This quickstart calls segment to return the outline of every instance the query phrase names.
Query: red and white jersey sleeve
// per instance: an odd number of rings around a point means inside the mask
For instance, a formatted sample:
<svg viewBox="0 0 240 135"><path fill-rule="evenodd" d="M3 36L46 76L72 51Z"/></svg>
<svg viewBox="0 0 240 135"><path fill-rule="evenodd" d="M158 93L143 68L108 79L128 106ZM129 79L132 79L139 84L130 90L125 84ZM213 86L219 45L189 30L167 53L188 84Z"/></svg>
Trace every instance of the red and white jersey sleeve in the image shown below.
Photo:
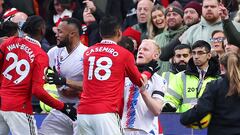
<svg viewBox="0 0 240 135"><path fill-rule="evenodd" d="M118 45L113 43L112 44L108 43L100 43L94 45L90 47L85 51L84 55L83 64L84 64L83 71L84 71L83 92L81 96L80 104L78 107L78 113L83 114L88 114L111 113L118 113L122 110L123 102L123 98L122 100L123 95L124 81L125 75L129 76L134 83L141 86L140 77L141 79L141 74L135 65L134 57L130 52Z"/></svg>
<svg viewBox="0 0 240 135"><path fill-rule="evenodd" d="M1 79L0 97L1 99L1 110L6 111L15 111L22 112L30 114L32 113L31 98L32 94L36 95L39 99L43 99L46 102L51 102L50 105L55 107L59 109L63 107L63 105L61 102L53 101L52 99L43 88L44 81L44 70L46 70L48 66L48 59L46 53L40 48L39 44L35 43L34 40L28 40L27 38L11 37L0 46L0 50L2 51L2 55L0 57L3 62L2 64Z"/></svg>

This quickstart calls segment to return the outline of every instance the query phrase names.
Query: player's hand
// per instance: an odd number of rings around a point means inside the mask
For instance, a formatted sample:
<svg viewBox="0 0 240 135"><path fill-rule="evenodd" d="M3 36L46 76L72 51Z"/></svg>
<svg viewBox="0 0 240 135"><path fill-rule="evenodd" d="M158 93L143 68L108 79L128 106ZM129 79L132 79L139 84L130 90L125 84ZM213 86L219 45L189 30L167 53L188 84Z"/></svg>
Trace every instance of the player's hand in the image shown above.
<svg viewBox="0 0 240 135"><path fill-rule="evenodd" d="M138 65L138 68L140 72L142 72L146 71L151 73L151 75L152 75L160 69L160 66L159 68L158 64L156 60L152 60L148 63L143 65Z"/></svg>
<svg viewBox="0 0 240 135"><path fill-rule="evenodd" d="M61 110L60 111L65 114L71 119L74 121L77 119L77 112L75 108L74 109L73 105L65 103L64 106L65 107Z"/></svg>
<svg viewBox="0 0 240 135"><path fill-rule="evenodd" d="M47 73L47 82L50 84L62 85L66 85L66 78L59 75L54 66L53 69L54 72L53 73L51 72L52 73Z"/></svg>

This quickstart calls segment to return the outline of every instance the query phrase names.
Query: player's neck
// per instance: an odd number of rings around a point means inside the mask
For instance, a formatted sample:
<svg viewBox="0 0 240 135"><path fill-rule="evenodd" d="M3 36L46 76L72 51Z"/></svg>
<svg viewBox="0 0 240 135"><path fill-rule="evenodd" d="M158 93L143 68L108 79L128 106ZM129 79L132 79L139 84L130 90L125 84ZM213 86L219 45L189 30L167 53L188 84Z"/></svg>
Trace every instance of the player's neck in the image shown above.
<svg viewBox="0 0 240 135"><path fill-rule="evenodd" d="M80 42L80 40L73 40L73 42L68 46L66 48L68 52L69 53L70 53L74 50L76 49Z"/></svg>
<svg viewBox="0 0 240 135"><path fill-rule="evenodd" d="M111 37L113 38L104 38L101 40L110 40L115 42L118 43L119 39L115 37Z"/></svg>
<svg viewBox="0 0 240 135"><path fill-rule="evenodd" d="M28 34L26 35L38 41L39 42L41 42L42 38L42 36L32 36Z"/></svg>

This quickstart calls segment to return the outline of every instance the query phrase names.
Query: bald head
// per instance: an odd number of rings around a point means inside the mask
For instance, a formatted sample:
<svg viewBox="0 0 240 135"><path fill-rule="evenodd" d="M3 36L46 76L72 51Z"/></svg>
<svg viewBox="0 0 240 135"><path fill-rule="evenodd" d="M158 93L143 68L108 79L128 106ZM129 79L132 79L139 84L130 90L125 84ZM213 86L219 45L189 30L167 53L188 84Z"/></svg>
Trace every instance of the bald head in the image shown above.
<svg viewBox="0 0 240 135"><path fill-rule="evenodd" d="M27 20L28 16L28 15L22 12L17 12L14 16L11 21L15 23L24 22Z"/></svg>
<svg viewBox="0 0 240 135"><path fill-rule="evenodd" d="M137 15L138 23L146 23L148 18L148 15L149 17L154 4L153 3L151 0L140 0L137 6Z"/></svg>

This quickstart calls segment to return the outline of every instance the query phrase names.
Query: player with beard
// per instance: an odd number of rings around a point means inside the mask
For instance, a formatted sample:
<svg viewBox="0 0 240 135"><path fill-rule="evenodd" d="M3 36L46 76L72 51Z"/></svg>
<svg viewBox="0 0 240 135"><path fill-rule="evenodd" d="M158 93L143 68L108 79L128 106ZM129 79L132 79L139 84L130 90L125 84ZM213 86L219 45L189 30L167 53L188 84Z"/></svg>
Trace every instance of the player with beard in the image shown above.
<svg viewBox="0 0 240 135"><path fill-rule="evenodd" d="M207 83L218 78L219 74L220 74L219 63L218 59L215 57L211 57L211 46L206 41L200 40L196 42L195 42L192 47L192 58L190 58L185 71L180 72L176 74L169 84L169 87L164 97L166 104L164 108L164 110L170 112L168 111L175 112L177 109L177 112L184 112L191 108L192 106L196 104L199 97L201 96L205 89Z"/></svg>
<svg viewBox="0 0 240 135"><path fill-rule="evenodd" d="M48 84L56 84L58 89L59 99L65 103L68 103L76 105L80 101L78 96L80 91L82 91L82 84L83 74L82 75L83 68L83 54L88 48L82 44L79 39L80 23L77 19L73 18L67 18L62 21L59 25L57 29L58 31L56 35L57 39L57 46L53 47L48 53L49 59L49 63L50 67L54 70L54 73L48 73L47 78L48 76ZM76 128L76 123L70 119L66 117L60 112L56 110L52 110L49 114L44 120L41 126L39 133L41 135L49 134L66 135L71 135L75 134Z"/></svg>

